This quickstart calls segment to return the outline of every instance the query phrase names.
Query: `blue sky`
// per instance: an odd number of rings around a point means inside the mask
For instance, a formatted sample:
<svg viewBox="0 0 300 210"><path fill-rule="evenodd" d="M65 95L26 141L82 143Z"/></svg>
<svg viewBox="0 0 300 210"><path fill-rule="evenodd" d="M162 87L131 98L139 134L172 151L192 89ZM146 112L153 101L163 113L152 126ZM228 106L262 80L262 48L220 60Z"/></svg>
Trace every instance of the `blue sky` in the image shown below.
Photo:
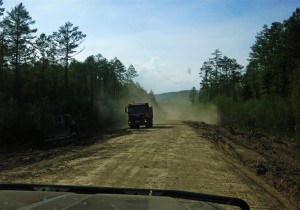
<svg viewBox="0 0 300 210"><path fill-rule="evenodd" d="M108 59L118 57L127 68L132 63L140 75L134 80L148 91L153 89L154 93L160 93L191 89L194 85L198 90L200 81L199 69L215 49L219 48L226 56L237 59L240 64L246 66L251 45L255 42L255 36L262 28L264 24L269 25L277 20L281 22L291 16L296 7L300 7L300 0L25 0L21 1L15 0L3 0L3 7L8 11L18 4L22 2L32 17L36 22L35 26L38 30L37 34L43 33L51 34L67 21L71 22L87 35L86 40L82 45L86 48L81 54L77 55L77 59L82 61L89 55L101 54Z"/></svg>

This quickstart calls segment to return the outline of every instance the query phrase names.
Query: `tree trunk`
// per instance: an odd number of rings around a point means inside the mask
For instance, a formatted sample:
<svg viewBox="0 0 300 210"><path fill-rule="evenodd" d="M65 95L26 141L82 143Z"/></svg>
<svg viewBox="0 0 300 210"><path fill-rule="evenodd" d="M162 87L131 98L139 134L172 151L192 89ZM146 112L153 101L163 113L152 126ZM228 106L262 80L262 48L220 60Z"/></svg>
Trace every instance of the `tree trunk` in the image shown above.
<svg viewBox="0 0 300 210"><path fill-rule="evenodd" d="M42 58L42 64L41 69L42 67L41 72L42 70L41 74L42 72L41 79L41 83L42 81L41 87L42 91L41 89L42 98L44 98L45 94L45 60L46 59Z"/></svg>
<svg viewBox="0 0 300 210"><path fill-rule="evenodd" d="M1 43L0 56L0 100L3 92L4 86L4 35L2 32L1 37L1 41L0 39Z"/></svg>
<svg viewBox="0 0 300 210"><path fill-rule="evenodd" d="M20 105L20 84L19 67L19 45L18 41L19 43L18 37L16 41L15 62L15 71L14 88L14 98L18 106Z"/></svg>

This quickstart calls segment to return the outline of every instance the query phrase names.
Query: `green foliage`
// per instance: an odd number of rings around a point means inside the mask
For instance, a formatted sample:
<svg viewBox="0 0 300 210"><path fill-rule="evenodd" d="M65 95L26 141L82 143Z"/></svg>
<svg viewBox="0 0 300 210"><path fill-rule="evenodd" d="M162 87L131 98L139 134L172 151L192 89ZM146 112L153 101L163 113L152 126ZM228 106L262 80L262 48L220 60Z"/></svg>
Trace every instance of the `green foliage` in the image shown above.
<svg viewBox="0 0 300 210"><path fill-rule="evenodd" d="M300 8L297 8L290 18L282 23L278 22L271 23L271 26L264 25L262 31L257 34L255 42L251 48L249 63L244 74L242 74L242 67L234 60L222 55L218 49L212 54L214 57L203 63L199 73L202 78L199 94L199 102L213 102L218 106L219 112L219 123L228 126L233 126L238 128L257 132L261 132L270 135L294 137L300 143L300 70Z"/></svg>
<svg viewBox="0 0 300 210"><path fill-rule="evenodd" d="M68 103L69 101L69 75L68 77L69 70L68 70L70 58L71 60L75 53L80 53L75 49L83 42L86 35L82 33L82 32L78 30L79 28L78 26L74 27L73 28L73 24L68 21L64 25L59 28L58 32L54 32L52 36L58 46L57 52L64 67L64 76L65 92L65 96Z"/></svg>
<svg viewBox="0 0 300 210"><path fill-rule="evenodd" d="M249 64L245 76L245 87L248 88L250 97L254 97L258 98L269 97L269 95L274 95L286 98L290 97L293 90L293 83L300 77L300 73L297 69L300 63L300 56L299 52L300 48L300 10L298 7L290 18L282 23L276 22L272 23L269 28L266 24L260 33L257 34L255 44L251 47L252 51L250 54Z"/></svg>
<svg viewBox="0 0 300 210"><path fill-rule="evenodd" d="M77 61L72 57L81 52L78 48L86 36L69 22L60 27L58 31L51 35L41 34L36 38L32 35L37 31L30 28L34 23L23 5L19 4L7 14L0 25L0 48L0 134L0 142L4 145L13 145L38 143L42 141L46 131L51 128L53 115L71 114L77 123L80 131L97 130L125 125L127 119L123 108L132 101L148 102L156 105L153 92L147 93L139 84L135 84L132 79L138 75L131 64L127 69L117 57L109 61L100 54L88 56L84 62ZM0 16L3 11L0 7Z"/></svg>
<svg viewBox="0 0 300 210"><path fill-rule="evenodd" d="M43 138L42 120L39 118L41 114L40 106L30 105L23 106L22 108L16 107L16 104L11 101L7 104L1 104L0 110L1 114L0 128L1 134L1 138L2 147L10 146L14 146L16 143L20 143L19 147L21 148L24 146L21 144L29 144L33 142L38 143L41 141L36 141Z"/></svg>
<svg viewBox="0 0 300 210"><path fill-rule="evenodd" d="M292 96L292 102L293 110L295 118L295 139L298 144L300 144L300 79L298 79L294 84L294 86ZM300 70L300 67L297 69Z"/></svg>
<svg viewBox="0 0 300 210"><path fill-rule="evenodd" d="M202 67L200 69L200 76L202 77L202 81L200 82L201 86L199 93L199 101L205 103L212 100L217 96L221 95L225 95L231 97L235 100L238 98L239 90L238 86L241 80L241 72L243 67L234 59L229 58L225 56L222 57L221 51L217 49L212 55L214 55L214 57L203 63Z"/></svg>
<svg viewBox="0 0 300 210"><path fill-rule="evenodd" d="M197 91L195 87L193 87L190 92L189 97L190 102L191 100L191 102L193 106L196 102L197 96Z"/></svg>
<svg viewBox="0 0 300 210"><path fill-rule="evenodd" d="M291 137L294 131L293 130L295 123L293 112L290 101L281 98L273 99L254 99L243 102L242 101L238 102L234 101L230 98L222 96L224 97L218 97L214 100L219 109L220 123L225 126L231 126L245 130L259 132L275 136Z"/></svg>
<svg viewBox="0 0 300 210"><path fill-rule="evenodd" d="M22 86L20 78L20 72L21 68L25 69L28 67L28 63L32 58L33 50L34 50L32 46L28 44L35 38L33 35L38 29L32 29L29 27L35 23L30 16L28 12L25 8L21 2L19 5L18 5L9 12L8 12L6 17L4 17L3 22L0 26L3 26L3 32L5 37L4 39L6 43L7 49L7 59L14 71L15 76L14 81L14 100L20 105L22 98L21 88Z"/></svg>
<svg viewBox="0 0 300 210"><path fill-rule="evenodd" d="M260 100L248 101L244 104L244 111L248 114L247 118L252 119L249 123L244 125L244 126L260 132L266 133L270 135L285 136L291 136L293 133L294 118L290 102L286 100L281 98L274 99L264 99Z"/></svg>
<svg viewBox="0 0 300 210"><path fill-rule="evenodd" d="M4 8L0 8L0 16L2 16L4 11L6 10ZM4 5L3 4L3 0L0 0L0 6Z"/></svg>
<svg viewBox="0 0 300 210"><path fill-rule="evenodd" d="M133 82L133 78L137 77L138 75L133 65L130 65L125 73L125 78L127 83Z"/></svg>

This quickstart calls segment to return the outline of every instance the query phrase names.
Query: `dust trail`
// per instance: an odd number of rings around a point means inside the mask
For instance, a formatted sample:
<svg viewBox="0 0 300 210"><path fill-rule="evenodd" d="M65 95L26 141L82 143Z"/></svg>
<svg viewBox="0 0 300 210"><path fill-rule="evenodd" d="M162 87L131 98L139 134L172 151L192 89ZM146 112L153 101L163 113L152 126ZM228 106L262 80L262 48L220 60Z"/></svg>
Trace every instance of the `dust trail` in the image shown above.
<svg viewBox="0 0 300 210"><path fill-rule="evenodd" d="M218 111L216 106L211 104L199 104L195 105L187 104L162 103L160 104L161 112L161 117L166 120L185 120L202 121L209 124L217 124L218 120Z"/></svg>
<svg viewBox="0 0 300 210"><path fill-rule="evenodd" d="M98 113L97 117L103 121L104 123L104 127L112 128L113 129L128 127L128 117L126 112L125 114L125 108L128 104L135 103L149 103L150 106L153 106L154 114L155 117L158 116L158 109L153 100L147 93L148 92L142 92L141 94L141 90L136 90L133 88L129 89L128 88L128 92L124 93L121 98L117 100L106 97L105 96L100 99L98 104L97 105L97 109Z"/></svg>
<svg viewBox="0 0 300 210"><path fill-rule="evenodd" d="M185 120L202 121L209 124L218 124L218 110L216 106L212 104L203 104L197 103L193 105L189 99L190 91L180 91L178 92L173 92L157 95L157 101L159 104L160 117L164 120Z"/></svg>

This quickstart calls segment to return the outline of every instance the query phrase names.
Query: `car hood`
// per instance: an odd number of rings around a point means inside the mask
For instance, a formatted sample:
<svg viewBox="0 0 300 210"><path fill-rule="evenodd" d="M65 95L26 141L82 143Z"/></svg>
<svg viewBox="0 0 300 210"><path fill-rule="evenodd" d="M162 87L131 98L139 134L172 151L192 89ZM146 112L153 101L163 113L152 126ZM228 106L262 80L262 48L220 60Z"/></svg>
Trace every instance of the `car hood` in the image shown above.
<svg viewBox="0 0 300 210"><path fill-rule="evenodd" d="M157 209L171 210L206 209L211 210L220 209L203 202L181 202L175 199L168 197L137 195L123 195L101 194L81 194L66 192L55 192L33 191L24 191L4 190L0 192L0 197L1 209L53 209L79 209L92 210L96 209L115 210L131 210L135 209L142 210L159 210Z"/></svg>

